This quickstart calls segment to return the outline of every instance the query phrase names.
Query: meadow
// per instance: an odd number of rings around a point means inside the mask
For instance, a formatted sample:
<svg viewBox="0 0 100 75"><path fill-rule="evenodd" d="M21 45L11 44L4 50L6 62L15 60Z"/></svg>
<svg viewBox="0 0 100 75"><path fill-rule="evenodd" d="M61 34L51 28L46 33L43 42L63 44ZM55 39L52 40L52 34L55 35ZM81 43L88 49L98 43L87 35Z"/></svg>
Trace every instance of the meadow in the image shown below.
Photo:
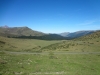
<svg viewBox="0 0 100 75"><path fill-rule="evenodd" d="M73 40L55 40L51 41L45 40L27 39L18 39L12 38L0 37L0 75L100 75L100 37L95 37L91 39L87 39L87 37L75 39Z"/></svg>
<svg viewBox="0 0 100 75"><path fill-rule="evenodd" d="M10 38L0 37L0 51L11 51L15 52L13 51L17 52L15 51L20 52L47 52L51 51L56 52L63 51L67 52L65 51L70 52L100 52L100 38L96 38L91 40L81 40L83 39L79 40L52 40L54 41L50 40L52 41L48 40L44 40L28 39L20 39Z"/></svg>
<svg viewBox="0 0 100 75"><path fill-rule="evenodd" d="M4 52L0 52L0 75L39 75L37 74L42 75L46 75L44 74L49 75L100 75L100 54L90 54L92 53L88 54L55 54L52 52L47 53L49 54L11 54Z"/></svg>
<svg viewBox="0 0 100 75"><path fill-rule="evenodd" d="M49 41L43 40L29 39L19 39L11 38L1 37L0 35L0 50L3 51L16 51L20 52L18 51L22 52L26 51L27 52L34 52L38 51L43 47L48 46L48 45L56 43L61 42L60 40ZM5 43L2 43L3 42Z"/></svg>

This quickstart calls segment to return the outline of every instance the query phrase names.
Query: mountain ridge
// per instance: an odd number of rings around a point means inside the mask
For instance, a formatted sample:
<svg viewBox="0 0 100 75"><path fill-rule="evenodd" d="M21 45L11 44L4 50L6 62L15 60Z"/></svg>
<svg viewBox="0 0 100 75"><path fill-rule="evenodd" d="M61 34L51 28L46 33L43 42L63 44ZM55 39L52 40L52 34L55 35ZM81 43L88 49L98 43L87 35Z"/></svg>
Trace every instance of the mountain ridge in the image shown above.
<svg viewBox="0 0 100 75"><path fill-rule="evenodd" d="M6 27L0 27L0 35L3 36L10 36L8 35L13 36L31 36L29 35L34 36L41 36L45 34L46 33L44 33L37 31L31 29L27 27L10 27L4 28Z"/></svg>
<svg viewBox="0 0 100 75"><path fill-rule="evenodd" d="M86 30L78 31L70 33L71 32L66 32L58 34L55 33L55 34L50 33L48 34L38 31L33 30L30 28L25 26L23 27L10 27L6 25L5 26L1 26L0 29L0 36L10 37L14 37L15 39L15 37L20 38L31 38L35 39L33 38L37 39L41 39L45 40L43 39L49 40L47 39L51 40L50 39L56 40L57 38L57 40L64 39L62 40L66 39L64 40L68 39L72 39L84 36L95 32L95 30Z"/></svg>
<svg viewBox="0 0 100 75"><path fill-rule="evenodd" d="M83 31L70 32L72 33L68 32L60 33L59 35L63 36L63 37L76 38L90 34L96 31L94 30L82 30Z"/></svg>
<svg viewBox="0 0 100 75"><path fill-rule="evenodd" d="M84 36L74 39L75 40L80 40L85 41L83 40L87 41L85 40L90 40L98 38L100 38L100 30L95 31L94 33Z"/></svg>

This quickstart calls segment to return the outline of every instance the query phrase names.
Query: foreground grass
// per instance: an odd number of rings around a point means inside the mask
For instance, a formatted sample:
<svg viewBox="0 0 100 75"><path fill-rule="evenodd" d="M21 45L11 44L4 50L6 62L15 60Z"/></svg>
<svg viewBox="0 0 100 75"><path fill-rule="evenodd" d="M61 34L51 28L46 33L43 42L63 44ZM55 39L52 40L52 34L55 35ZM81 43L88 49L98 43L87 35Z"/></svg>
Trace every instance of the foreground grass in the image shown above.
<svg viewBox="0 0 100 75"><path fill-rule="evenodd" d="M39 54L10 54L2 52L0 52L0 75L38 75L38 74L43 75L47 74L50 75L57 75L55 74L64 75L100 75L100 54L59 54L61 55L57 54L53 54L51 51L49 54L43 54L45 55Z"/></svg>

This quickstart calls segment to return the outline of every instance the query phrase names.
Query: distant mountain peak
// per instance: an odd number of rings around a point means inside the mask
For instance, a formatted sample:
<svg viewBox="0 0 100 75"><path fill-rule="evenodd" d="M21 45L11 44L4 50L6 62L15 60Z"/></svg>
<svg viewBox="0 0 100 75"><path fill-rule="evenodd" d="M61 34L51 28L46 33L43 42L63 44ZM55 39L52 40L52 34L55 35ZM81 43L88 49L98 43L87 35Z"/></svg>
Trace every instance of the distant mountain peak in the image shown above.
<svg viewBox="0 0 100 75"><path fill-rule="evenodd" d="M5 25L0 27L4 28L9 28L9 26Z"/></svg>
<svg viewBox="0 0 100 75"><path fill-rule="evenodd" d="M64 33L60 33L59 35L64 36L64 37L68 35L69 34L71 33L69 32L62 32Z"/></svg>

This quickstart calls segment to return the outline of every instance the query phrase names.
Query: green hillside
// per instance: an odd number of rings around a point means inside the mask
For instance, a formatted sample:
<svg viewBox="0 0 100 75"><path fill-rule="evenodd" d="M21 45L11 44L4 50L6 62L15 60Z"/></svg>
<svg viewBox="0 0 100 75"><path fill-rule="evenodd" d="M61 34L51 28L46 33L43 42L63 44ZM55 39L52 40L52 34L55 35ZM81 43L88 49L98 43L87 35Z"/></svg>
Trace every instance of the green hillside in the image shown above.
<svg viewBox="0 0 100 75"><path fill-rule="evenodd" d="M11 38L15 38L28 39L33 39L46 40L58 40L69 39L67 38L66 38L60 35L56 34L47 34L37 31L31 29L27 27L12 27L14 28L8 27L0 27L0 36L8 37Z"/></svg>
<svg viewBox="0 0 100 75"><path fill-rule="evenodd" d="M86 36L83 36L79 38L75 39L76 40L82 40L80 41L84 40L82 41L89 40L93 40L97 38L98 39L100 39L100 30L99 30L95 32Z"/></svg>
<svg viewBox="0 0 100 75"><path fill-rule="evenodd" d="M11 38L1 37L0 35L0 50L11 51L31 51L32 52L40 50L41 48L49 45L52 44L60 42L61 41L48 41L42 40L28 39L19 39Z"/></svg>
<svg viewBox="0 0 100 75"><path fill-rule="evenodd" d="M51 50L54 51L65 51L69 52L67 51L72 52L89 52L93 51L96 52L100 51L100 31L98 31L96 32L91 34L83 37L72 40L67 40L59 43L53 44L50 45L43 48L42 49L42 50L47 51Z"/></svg>
<svg viewBox="0 0 100 75"><path fill-rule="evenodd" d="M75 52L92 52L90 51L96 52L100 51L100 31L98 31L96 32L91 34L83 37L72 40L62 40L56 41L54 40L50 41L44 40L28 39L24 39L12 38L0 37L0 50L11 51L19 51L23 52L22 51L32 52L36 52L40 51L38 52L49 51L60 51Z"/></svg>

